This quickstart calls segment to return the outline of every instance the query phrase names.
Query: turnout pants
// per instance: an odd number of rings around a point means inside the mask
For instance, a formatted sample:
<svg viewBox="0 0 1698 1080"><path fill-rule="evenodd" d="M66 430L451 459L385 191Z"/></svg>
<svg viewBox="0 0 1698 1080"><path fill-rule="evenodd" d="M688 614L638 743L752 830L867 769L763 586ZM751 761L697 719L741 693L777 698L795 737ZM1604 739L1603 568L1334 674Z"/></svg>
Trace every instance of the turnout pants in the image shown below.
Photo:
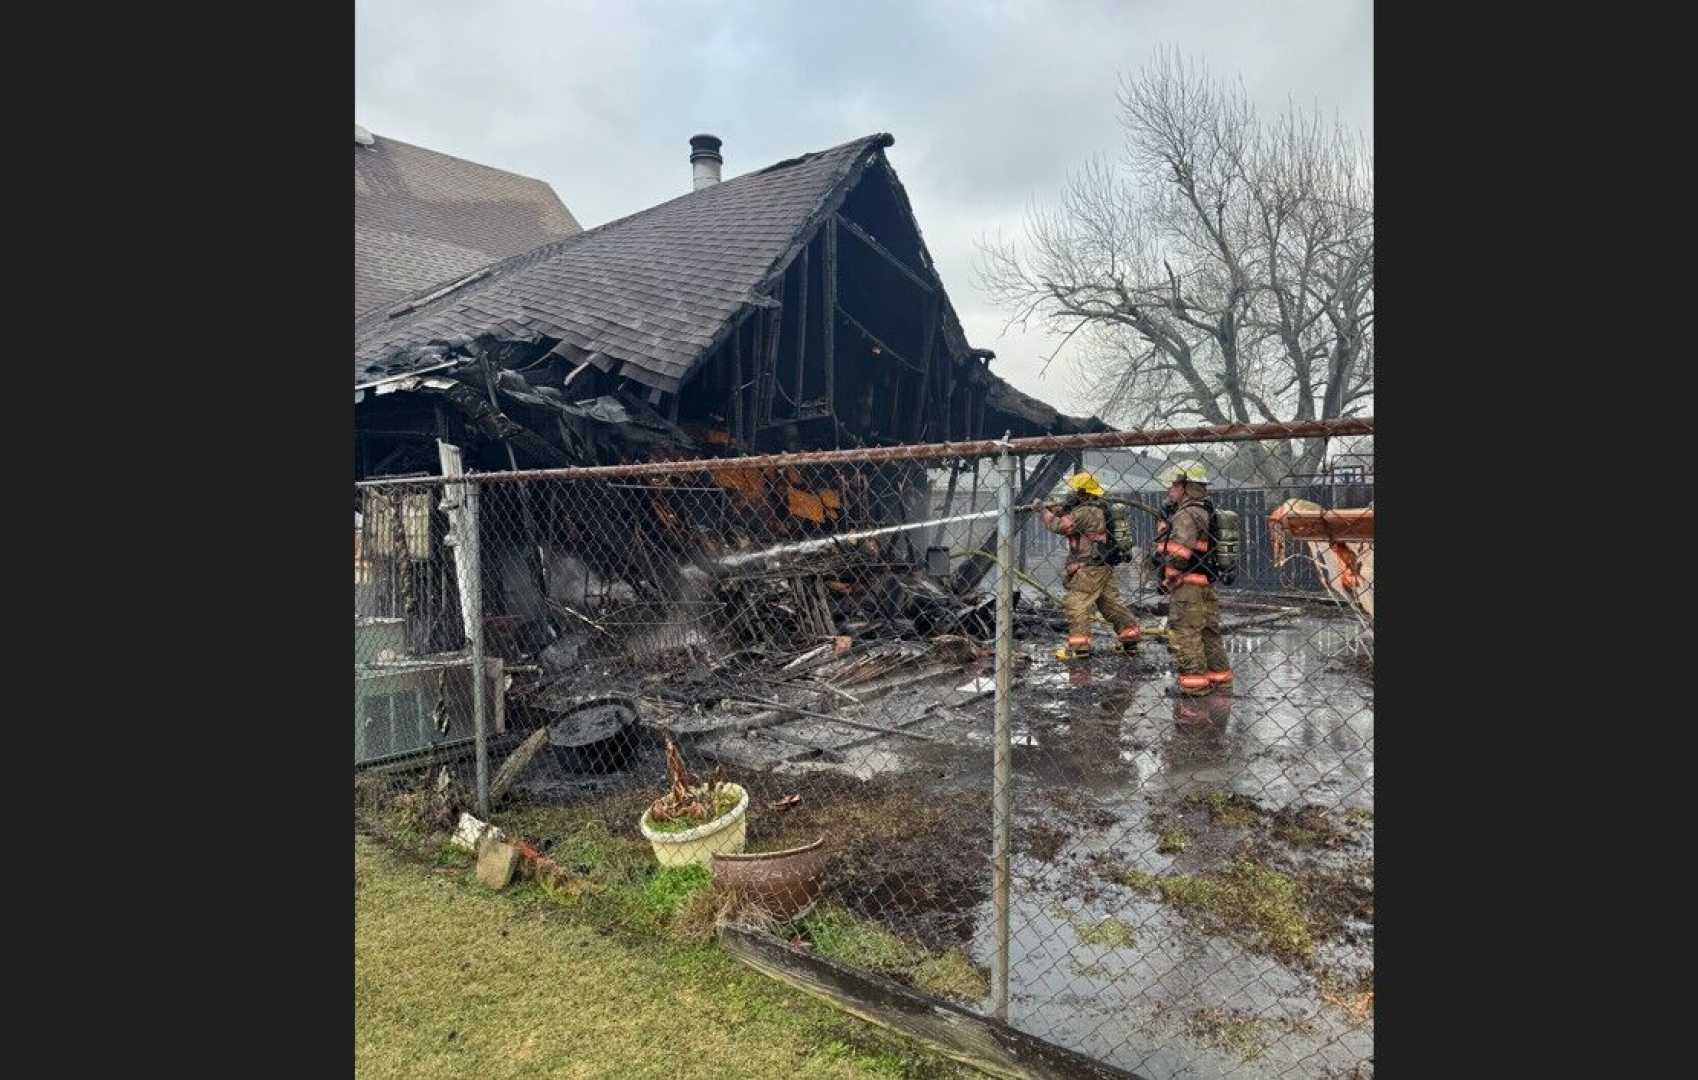
<svg viewBox="0 0 1698 1080"><path fill-rule="evenodd" d="M1092 611L1099 611L1115 628L1121 644L1132 644L1138 640L1140 633L1135 617L1121 598L1113 567L1099 564L1087 564L1069 568L1065 578L1065 593L1061 600L1068 625L1067 647L1074 652L1089 652Z"/></svg>
<svg viewBox="0 0 1698 1080"><path fill-rule="evenodd" d="M1233 677L1221 634L1216 591L1212 585L1200 585L1187 582L1179 585L1171 592L1168 623L1168 642L1176 665L1180 692L1190 696L1203 696L1218 687L1231 685Z"/></svg>

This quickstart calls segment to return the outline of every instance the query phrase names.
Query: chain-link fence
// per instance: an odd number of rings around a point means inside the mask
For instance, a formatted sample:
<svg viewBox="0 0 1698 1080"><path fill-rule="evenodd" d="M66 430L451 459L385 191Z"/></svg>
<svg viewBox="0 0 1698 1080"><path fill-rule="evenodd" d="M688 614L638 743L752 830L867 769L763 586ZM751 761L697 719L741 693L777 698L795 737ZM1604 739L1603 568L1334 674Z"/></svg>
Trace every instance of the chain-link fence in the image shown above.
<svg viewBox="0 0 1698 1080"><path fill-rule="evenodd" d="M665 881L695 893L673 915L756 928L802 952L875 973L1143 1077L1372 1075L1373 893L1372 488L1269 482L1308 442L1223 433L1189 444L1184 433L1114 434L368 483L356 487L356 792L364 813L449 829L467 808L549 860L573 897L653 896ZM1171 487L1173 466L1207 486ZM778 858L707 858L713 850ZM643 921L637 899L618 918Z"/></svg>

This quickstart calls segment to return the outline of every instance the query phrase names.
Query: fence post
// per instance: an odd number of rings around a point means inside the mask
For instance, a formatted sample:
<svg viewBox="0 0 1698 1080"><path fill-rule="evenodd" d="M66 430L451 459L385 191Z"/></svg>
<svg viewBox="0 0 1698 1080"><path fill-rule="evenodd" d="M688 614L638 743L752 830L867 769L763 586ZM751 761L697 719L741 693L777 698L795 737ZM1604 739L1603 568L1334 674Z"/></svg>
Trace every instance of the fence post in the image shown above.
<svg viewBox="0 0 1698 1080"><path fill-rule="evenodd" d="M485 645L482 599L480 504L480 485L474 482L465 486L462 520L464 524L462 555L467 565L466 586L470 616L470 654L476 765L476 806L480 816L488 817L488 766Z"/></svg>
<svg viewBox="0 0 1698 1080"><path fill-rule="evenodd" d="M998 460L1000 476L998 503L994 746L993 771L993 890L996 930L995 952L992 967L992 1013L998 1020L1007 1021L1008 1011L1009 947L1009 874L1011 777L1010 685L1012 661L1013 595L1013 541L1014 461L1007 447L1008 433Z"/></svg>

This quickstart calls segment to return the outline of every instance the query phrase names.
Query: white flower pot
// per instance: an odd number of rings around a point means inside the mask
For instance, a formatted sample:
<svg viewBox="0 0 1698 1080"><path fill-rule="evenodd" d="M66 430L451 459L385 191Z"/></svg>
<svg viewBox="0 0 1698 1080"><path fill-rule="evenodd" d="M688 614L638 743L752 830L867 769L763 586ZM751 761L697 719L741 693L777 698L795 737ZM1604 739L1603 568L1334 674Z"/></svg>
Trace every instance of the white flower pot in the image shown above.
<svg viewBox="0 0 1698 1080"><path fill-rule="evenodd" d="M708 865L714 853L742 853L746 837L746 817L749 799L747 791L735 783L724 783L723 788L738 795L738 802L731 811L705 824L679 832L659 832L650 827L650 812L645 810L639 822L640 831L651 844L658 862L663 866Z"/></svg>

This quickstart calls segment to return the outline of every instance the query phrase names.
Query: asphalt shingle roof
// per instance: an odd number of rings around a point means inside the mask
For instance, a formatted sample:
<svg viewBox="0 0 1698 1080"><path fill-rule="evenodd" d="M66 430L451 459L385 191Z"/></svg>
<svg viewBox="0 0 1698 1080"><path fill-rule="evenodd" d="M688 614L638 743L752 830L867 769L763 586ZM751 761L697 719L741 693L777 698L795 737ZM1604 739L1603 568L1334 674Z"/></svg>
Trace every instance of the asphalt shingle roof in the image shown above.
<svg viewBox="0 0 1698 1080"><path fill-rule="evenodd" d="M548 183L464 160L378 135L370 145L354 145L355 229L355 316L390 306L432 286L442 284L488 264L582 230Z"/></svg>
<svg viewBox="0 0 1698 1080"><path fill-rule="evenodd" d="M556 339L624 365L619 374L661 390L674 391L693 366L730 328L734 316L754 302L793 249L834 206L831 196L892 137L879 133L721 182L602 226L545 244L489 267L482 276L393 318L387 308L370 312L355 323L355 384L409 371L488 333L521 340ZM413 295L423 298L451 283L439 277Z"/></svg>

